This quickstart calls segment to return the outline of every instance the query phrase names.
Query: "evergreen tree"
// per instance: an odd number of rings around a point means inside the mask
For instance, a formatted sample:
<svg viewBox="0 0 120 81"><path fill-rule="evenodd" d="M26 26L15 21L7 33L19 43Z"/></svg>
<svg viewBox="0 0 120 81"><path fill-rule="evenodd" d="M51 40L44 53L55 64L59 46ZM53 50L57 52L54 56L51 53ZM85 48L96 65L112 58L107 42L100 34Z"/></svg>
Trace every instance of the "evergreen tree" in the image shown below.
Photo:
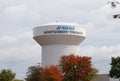
<svg viewBox="0 0 120 81"><path fill-rule="evenodd" d="M120 81L120 61L120 57L119 56L117 57L112 57L111 60L110 66L111 64L111 70L109 71L109 75L112 79L113 78L119 79L119 81Z"/></svg>

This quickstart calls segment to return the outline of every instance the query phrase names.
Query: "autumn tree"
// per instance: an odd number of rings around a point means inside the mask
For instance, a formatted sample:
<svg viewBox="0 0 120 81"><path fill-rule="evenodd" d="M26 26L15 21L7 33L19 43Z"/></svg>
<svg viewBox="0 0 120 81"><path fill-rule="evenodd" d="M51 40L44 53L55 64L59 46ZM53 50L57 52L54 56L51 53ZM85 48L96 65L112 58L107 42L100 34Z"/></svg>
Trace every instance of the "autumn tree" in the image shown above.
<svg viewBox="0 0 120 81"><path fill-rule="evenodd" d="M27 76L28 77L24 79L27 81L62 81L62 78L61 73L58 67L59 66L55 66L53 65L44 67L44 68L38 65L34 65L36 66L30 66L28 69Z"/></svg>
<svg viewBox="0 0 120 81"><path fill-rule="evenodd" d="M72 54L67 56L62 56L60 60L60 64L59 65L62 72L63 77L63 81L91 81L94 77L95 76L96 76L98 71L96 71L98 70L94 68L91 63L91 58L86 56L81 57L83 56L76 56Z"/></svg>
<svg viewBox="0 0 120 81"><path fill-rule="evenodd" d="M118 78L119 80L120 81L120 57L119 56L117 57L112 57L111 60L111 64L110 62L111 68L111 70L109 72L109 76L112 78Z"/></svg>
<svg viewBox="0 0 120 81"><path fill-rule="evenodd" d="M15 75L17 74L13 73L10 69L4 69L0 71L0 81L13 81L15 79Z"/></svg>
<svg viewBox="0 0 120 81"><path fill-rule="evenodd" d="M30 66L28 69L27 75L26 73L27 78L24 79L27 81L41 81L40 78L41 73L42 69L43 68L39 65L34 65L36 66Z"/></svg>
<svg viewBox="0 0 120 81"><path fill-rule="evenodd" d="M91 62L91 58L86 56L76 56L73 54L67 56L63 56L60 58L60 62L58 66L54 66L54 65L44 67L36 66L29 67L28 69L26 81L90 81L96 76L98 71L97 70L97 69L92 66Z"/></svg>
<svg viewBox="0 0 120 81"><path fill-rule="evenodd" d="M58 67L53 65L49 66L50 67L47 66L44 68L43 69L40 76L41 81L62 81L62 78L61 73Z"/></svg>

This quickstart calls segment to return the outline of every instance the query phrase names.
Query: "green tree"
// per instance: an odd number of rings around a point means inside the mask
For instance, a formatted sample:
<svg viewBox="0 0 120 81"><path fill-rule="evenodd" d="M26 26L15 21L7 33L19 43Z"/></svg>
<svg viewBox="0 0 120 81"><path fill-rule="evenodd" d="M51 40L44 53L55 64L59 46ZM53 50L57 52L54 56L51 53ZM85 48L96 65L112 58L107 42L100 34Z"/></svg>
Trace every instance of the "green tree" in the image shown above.
<svg viewBox="0 0 120 81"><path fill-rule="evenodd" d="M17 74L13 73L10 69L4 69L0 71L0 81L11 81L15 79L15 75Z"/></svg>
<svg viewBox="0 0 120 81"><path fill-rule="evenodd" d="M43 68L39 65L34 65L36 66L30 66L28 69L27 75L26 73L27 78L24 79L27 81L41 81L40 78L41 73L42 69Z"/></svg>
<svg viewBox="0 0 120 81"><path fill-rule="evenodd" d="M63 81L90 81L96 76L98 71L96 71L98 70L94 68L91 63L91 58L90 57L82 56L84 57L80 56L76 56L73 54L66 56L62 56L60 60L60 65L59 65L63 75Z"/></svg>
<svg viewBox="0 0 120 81"><path fill-rule="evenodd" d="M117 57L112 57L111 60L110 66L111 64L111 70L109 71L109 75L112 79L113 78L119 79L119 81L120 81L120 61L120 57L119 56Z"/></svg>

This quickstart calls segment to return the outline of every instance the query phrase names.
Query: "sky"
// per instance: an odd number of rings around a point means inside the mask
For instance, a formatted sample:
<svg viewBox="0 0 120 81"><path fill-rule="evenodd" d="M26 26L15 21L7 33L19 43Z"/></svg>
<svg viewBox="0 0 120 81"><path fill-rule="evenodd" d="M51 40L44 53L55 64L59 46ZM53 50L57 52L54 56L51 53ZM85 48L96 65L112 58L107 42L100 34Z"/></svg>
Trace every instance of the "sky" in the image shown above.
<svg viewBox="0 0 120 81"><path fill-rule="evenodd" d="M23 79L26 77L26 73L29 66L36 65L41 62L41 47L33 39L33 28L39 26L43 24L59 21L70 23L76 23L80 25L81 25L81 27L85 28L87 35L86 39L83 41L79 47L79 54L82 56L88 56L92 57L92 65L98 69L100 74L109 73L111 57L115 57L120 56L120 19L113 19L112 16L114 13L118 13L120 12L118 9L120 8L119 4L116 9L112 9L109 4L106 3L109 1L113 1L111 0L0 0L0 69L10 69L18 75L15 76L19 79Z"/></svg>

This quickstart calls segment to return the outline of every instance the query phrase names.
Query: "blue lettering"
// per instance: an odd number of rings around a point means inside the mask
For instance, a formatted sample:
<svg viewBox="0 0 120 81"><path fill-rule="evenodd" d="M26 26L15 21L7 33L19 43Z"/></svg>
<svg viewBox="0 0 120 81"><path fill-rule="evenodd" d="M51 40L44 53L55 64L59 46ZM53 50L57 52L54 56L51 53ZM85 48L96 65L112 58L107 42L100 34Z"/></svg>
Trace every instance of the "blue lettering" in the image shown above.
<svg viewBox="0 0 120 81"><path fill-rule="evenodd" d="M61 28L61 26L59 26L55 29L60 30Z"/></svg>
<svg viewBox="0 0 120 81"><path fill-rule="evenodd" d="M63 31L64 30L68 30L68 27L66 26L62 26Z"/></svg>
<svg viewBox="0 0 120 81"><path fill-rule="evenodd" d="M55 29L60 30L75 30L74 26L59 26Z"/></svg>

